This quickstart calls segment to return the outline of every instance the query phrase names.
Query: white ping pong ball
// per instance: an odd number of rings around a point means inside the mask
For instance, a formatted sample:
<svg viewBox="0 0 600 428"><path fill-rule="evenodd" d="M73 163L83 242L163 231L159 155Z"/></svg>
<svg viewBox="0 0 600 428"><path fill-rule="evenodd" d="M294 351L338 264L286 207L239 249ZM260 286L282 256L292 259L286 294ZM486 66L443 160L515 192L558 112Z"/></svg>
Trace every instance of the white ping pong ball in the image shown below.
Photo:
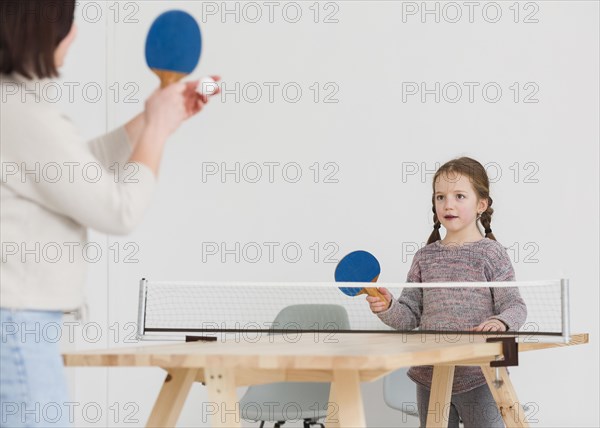
<svg viewBox="0 0 600 428"><path fill-rule="evenodd" d="M200 92L205 95L211 95L215 93L218 86L215 80L210 77L205 77L200 80Z"/></svg>

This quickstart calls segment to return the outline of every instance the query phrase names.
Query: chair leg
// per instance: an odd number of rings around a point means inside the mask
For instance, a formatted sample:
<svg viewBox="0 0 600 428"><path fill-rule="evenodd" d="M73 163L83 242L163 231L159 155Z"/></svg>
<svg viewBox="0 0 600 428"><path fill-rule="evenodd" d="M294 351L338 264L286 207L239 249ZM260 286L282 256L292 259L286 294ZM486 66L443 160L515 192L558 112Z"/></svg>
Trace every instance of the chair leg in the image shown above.
<svg viewBox="0 0 600 428"><path fill-rule="evenodd" d="M264 428L265 421L261 421L260 426L259 428Z"/></svg>
<svg viewBox="0 0 600 428"><path fill-rule="evenodd" d="M285 424L285 421L279 421L275 423L274 428L281 428L282 425Z"/></svg>

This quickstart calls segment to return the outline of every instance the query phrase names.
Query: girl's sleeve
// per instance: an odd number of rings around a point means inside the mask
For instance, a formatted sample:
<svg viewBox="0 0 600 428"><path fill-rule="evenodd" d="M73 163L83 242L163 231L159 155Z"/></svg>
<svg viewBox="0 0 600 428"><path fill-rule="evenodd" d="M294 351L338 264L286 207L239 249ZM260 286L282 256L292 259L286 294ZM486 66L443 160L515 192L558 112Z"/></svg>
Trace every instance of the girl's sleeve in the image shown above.
<svg viewBox="0 0 600 428"><path fill-rule="evenodd" d="M520 294L518 287L492 287L491 290L493 299L495 315L488 319L497 319L503 322L509 331L517 331L525 322L527 315L527 308L525 303ZM489 256L486 263L486 276L488 280L494 282L515 281L515 273L509 256L504 248L498 245L498 250Z"/></svg>
<svg viewBox="0 0 600 428"><path fill-rule="evenodd" d="M387 325L398 330L411 330L419 326L422 311L423 293L423 288L408 287L403 289L398 300L392 298L390 307L386 310L377 314L380 319ZM419 262L421 252L417 252L413 259L411 267L407 276L407 282L411 283L416 282L421 282L421 274Z"/></svg>

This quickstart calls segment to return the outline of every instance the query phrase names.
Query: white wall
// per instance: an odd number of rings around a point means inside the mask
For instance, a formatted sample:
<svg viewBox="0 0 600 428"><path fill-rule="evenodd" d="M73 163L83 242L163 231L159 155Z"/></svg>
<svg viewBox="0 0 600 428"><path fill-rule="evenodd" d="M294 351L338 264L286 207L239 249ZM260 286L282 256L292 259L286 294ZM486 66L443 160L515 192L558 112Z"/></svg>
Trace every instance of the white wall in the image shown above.
<svg viewBox="0 0 600 428"><path fill-rule="evenodd" d="M294 4L278 3L271 23L265 3L256 2L264 17L253 24L256 7L228 1L227 8L241 8L240 23L233 16L208 15L205 11L224 8L223 2L80 2L77 13L79 35L63 70L63 81L98 84L104 95L93 103L77 90L73 102L63 98L61 104L87 138L123 123L143 108L143 100L157 86L157 78L147 69L143 54L145 35L153 18L166 9L183 8L198 17L205 38L202 60L193 77L220 73L227 87L248 89L213 100L201 115L183 126L169 142L161 169L159 190L140 228L127 237L90 235L104 250L102 259L90 266L87 286L91 321L98 324L102 336L92 344L93 331L78 325L65 350L127 346L124 339L136 318L138 281L142 277L161 280L329 281L334 265L325 262L325 245L333 242L337 257L356 248L372 248L384 267L381 280L403 283L412 258L402 249L425 241L431 230L430 182L435 166L460 155L470 155L489 167L494 203L494 233L511 251L518 280L571 278L572 332L590 332L590 345L523 355L512 377L522 401L535 403L537 426L598 426L598 379L598 225L599 10L596 2L519 2L517 23L513 2L477 2L471 24L468 6L461 2L451 4L428 2L426 8L440 10L440 23L433 15L407 14L425 6L420 2L374 2L344 1L319 4L318 24L314 22L314 2L301 2L302 18L294 24ZM158 369L83 369L69 369L74 399L88 408L87 420L79 411L77 426L136 426L145 423L163 377ZM293 243L303 249L301 260L292 264L278 251L272 264L265 254L256 264L212 255L202 264L202 245L211 242L243 245L254 242ZM362 386L369 426L399 426L402 416L382 403L381 382ZM257 183L201 174L213 163L233 168L237 161L251 174L251 161L263 166L263 179ZM204 388L195 385L179 422L180 426L204 426L199 404L208 397ZM405 95L410 81L432 88L440 81L442 99ZM281 88L287 84L302 88L302 96L296 104L285 100ZM282 176L282 165L300 164L302 179L293 184L294 169ZM488 83L490 98L498 86L503 94L497 102L487 101L481 91ZM266 162L278 162L273 183L269 183ZM251 103L256 85L263 90L262 99ZM278 86L270 103L266 81ZM463 90L462 99L451 103L457 85ZM317 263L310 247L316 242L321 250ZM102 408L102 416L93 424L95 408ZM467 85L477 85L470 103ZM314 164L319 163L320 175L314 183ZM495 19L497 7L503 12L497 23L487 22ZM451 24L459 7L463 19ZM319 98L315 101L314 82L319 82ZM135 101L127 103L124 96L133 92ZM535 89L534 102L523 102ZM333 91L335 103L323 102ZM327 15L338 22L323 23ZM403 176L414 167L418 174Z"/></svg>

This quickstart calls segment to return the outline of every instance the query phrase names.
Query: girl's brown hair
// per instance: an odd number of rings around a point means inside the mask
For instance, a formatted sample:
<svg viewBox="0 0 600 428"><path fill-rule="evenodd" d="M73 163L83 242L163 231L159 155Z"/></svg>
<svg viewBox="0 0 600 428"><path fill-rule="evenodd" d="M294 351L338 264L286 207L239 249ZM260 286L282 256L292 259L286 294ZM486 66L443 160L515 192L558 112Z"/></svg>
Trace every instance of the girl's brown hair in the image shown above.
<svg viewBox="0 0 600 428"><path fill-rule="evenodd" d="M434 176L432 185L433 189L432 202L434 229L428 239L427 244L432 243L441 239L439 231L441 224L437 216L435 208L435 184L441 174L450 175L461 175L468 178L479 200L488 200L488 208L481 214L480 221L485 230L485 237L496 241L491 229L491 225L492 215L494 211L491 207L493 201L489 194L489 179L484 167L477 161L468 157L461 157L447 162L438 169Z"/></svg>
<svg viewBox="0 0 600 428"><path fill-rule="evenodd" d="M39 78L58 77L54 56L55 49L70 31L74 18L75 0L0 0L0 74L7 74L17 73L29 79L34 75Z"/></svg>

